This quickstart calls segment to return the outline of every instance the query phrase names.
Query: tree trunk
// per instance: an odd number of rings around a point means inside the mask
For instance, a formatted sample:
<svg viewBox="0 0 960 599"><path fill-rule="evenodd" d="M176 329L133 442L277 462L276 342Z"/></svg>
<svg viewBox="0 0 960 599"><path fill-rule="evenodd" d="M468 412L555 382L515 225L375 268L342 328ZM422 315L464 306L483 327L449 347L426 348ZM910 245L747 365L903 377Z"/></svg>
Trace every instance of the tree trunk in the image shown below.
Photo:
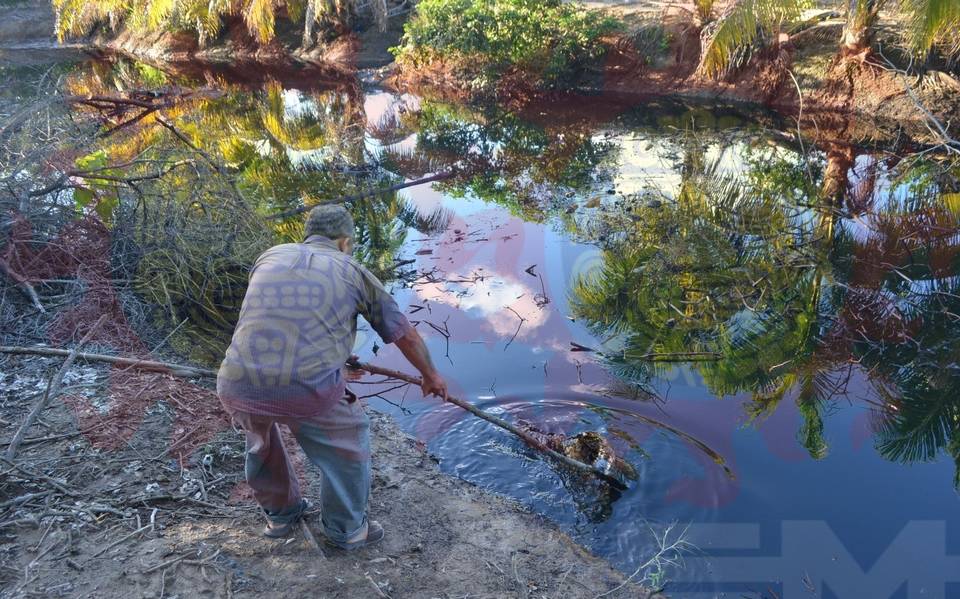
<svg viewBox="0 0 960 599"><path fill-rule="evenodd" d="M842 208L848 185L848 173L854 162L854 157L852 149L848 147L837 147L833 146L827 148L827 163L821 189L821 201L831 208Z"/></svg>
<svg viewBox="0 0 960 599"><path fill-rule="evenodd" d="M306 50L312 47L314 43L313 31L317 16L316 5L317 0L308 0L306 5L304 29L302 41L301 45L302 49Z"/></svg>
<svg viewBox="0 0 960 599"><path fill-rule="evenodd" d="M335 7L336 22L340 30L338 33L345 34L349 32L354 22L356 2L353 0L332 0Z"/></svg>
<svg viewBox="0 0 960 599"><path fill-rule="evenodd" d="M884 0L848 0L847 16L842 38L842 55L847 56L859 55L867 51L871 48L875 32L875 26L878 19L879 12Z"/></svg>

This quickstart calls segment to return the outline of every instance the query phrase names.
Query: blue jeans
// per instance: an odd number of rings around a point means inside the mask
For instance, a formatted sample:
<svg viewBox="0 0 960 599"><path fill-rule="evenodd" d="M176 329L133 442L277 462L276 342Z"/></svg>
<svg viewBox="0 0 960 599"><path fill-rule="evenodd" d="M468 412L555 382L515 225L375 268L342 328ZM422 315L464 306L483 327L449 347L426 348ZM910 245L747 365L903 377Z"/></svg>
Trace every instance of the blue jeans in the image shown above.
<svg viewBox="0 0 960 599"><path fill-rule="evenodd" d="M280 436L279 424L287 425L307 456L322 472L320 504L325 535L333 541L346 542L364 529L371 481L369 420L359 401L348 402L344 397L321 415L308 418L280 418L237 412L231 414L235 422L244 430L246 438L246 479L259 503L270 520L279 524L288 523L298 518L302 510L299 484Z"/></svg>

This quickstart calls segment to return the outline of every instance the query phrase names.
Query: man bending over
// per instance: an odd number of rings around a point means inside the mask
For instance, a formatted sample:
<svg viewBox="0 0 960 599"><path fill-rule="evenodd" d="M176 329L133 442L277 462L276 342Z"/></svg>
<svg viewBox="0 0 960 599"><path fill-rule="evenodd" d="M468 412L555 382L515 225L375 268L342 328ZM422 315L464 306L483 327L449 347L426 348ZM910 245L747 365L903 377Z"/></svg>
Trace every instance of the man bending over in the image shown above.
<svg viewBox="0 0 960 599"><path fill-rule="evenodd" d="M425 344L378 279L351 257L355 224L344 205L320 205L307 215L304 242L278 245L264 252L254 264L234 335L218 373L217 388L220 401L246 435L245 476L268 520L264 533L269 537L287 536L309 505L302 497L277 425L287 425L310 460L322 470L321 507L323 528L329 543L350 551L381 540L383 528L366 516L371 479L369 421L362 406L346 387L345 361L350 357L355 340L357 315L361 315L386 343L394 343L422 376L424 396L432 394L446 398L446 383L434 367Z"/></svg>

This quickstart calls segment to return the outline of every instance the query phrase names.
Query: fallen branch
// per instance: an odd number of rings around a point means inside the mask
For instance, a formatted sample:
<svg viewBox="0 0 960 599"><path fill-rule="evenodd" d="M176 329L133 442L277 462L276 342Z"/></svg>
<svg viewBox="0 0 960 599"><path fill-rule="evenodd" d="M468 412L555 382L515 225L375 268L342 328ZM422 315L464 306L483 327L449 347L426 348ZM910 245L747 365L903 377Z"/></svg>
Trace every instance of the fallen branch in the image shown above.
<svg viewBox="0 0 960 599"><path fill-rule="evenodd" d="M519 318L518 326L512 337L510 339L506 344L503 351L506 351L507 349L514 340L519 333L524 322L527 320L519 314L516 310L509 306L506 306L506 308L515 314Z"/></svg>
<svg viewBox="0 0 960 599"><path fill-rule="evenodd" d="M391 599L390 596L383 592L380 587L375 581L369 574L365 574L365 578L369 581L376 591L378 596L384 599Z"/></svg>
<svg viewBox="0 0 960 599"><path fill-rule="evenodd" d="M22 474L34 480L42 481L49 484L66 496L77 497L77 494L69 490L61 483L52 477L32 471L4 457L0 457L0 461L3 461Z"/></svg>
<svg viewBox="0 0 960 599"><path fill-rule="evenodd" d="M66 359L55 376L48 385L44 394L36 403L19 427L9 444L5 456L8 461L13 461L27 431L52 398L59 393L65 375L77 357L79 351L90 339L108 315L102 315L88 331L75 348L69 351Z"/></svg>
<svg viewBox="0 0 960 599"><path fill-rule="evenodd" d="M623 357L635 360L657 362L683 362L706 361L716 361L722 359L722 354L715 352L673 352L663 353L655 352L640 354L639 355L625 352Z"/></svg>
<svg viewBox="0 0 960 599"><path fill-rule="evenodd" d="M569 457L551 449L535 437L500 418L486 412L467 402L452 396L448 396L447 401L517 436L527 444L557 461L577 471L595 476L621 489L625 488L623 483L599 469ZM348 362L349 366L363 370L373 374L377 374L404 381L417 386L421 386L421 379L405 373L366 363L356 362Z"/></svg>
<svg viewBox="0 0 960 599"><path fill-rule="evenodd" d="M105 553L111 549L121 544L131 538L149 529L153 530L154 524L150 523L143 526L135 530L94 553L91 557L97 557Z"/></svg>
<svg viewBox="0 0 960 599"><path fill-rule="evenodd" d="M130 358L101 354L77 352L75 358L86 361L101 362L127 367L136 370L164 373L184 378L216 378L216 371L189 366L156 361ZM51 357L56 356L69 356L71 352L63 349L44 347L34 347L0 346L0 353L45 356Z"/></svg>
<svg viewBox="0 0 960 599"><path fill-rule="evenodd" d="M31 301L35 308L41 313L47 313L44 307L40 302L39 297L35 289L32 285L26 278L21 276L14 272L6 260L0 259L0 268L24 293Z"/></svg>
<svg viewBox="0 0 960 599"><path fill-rule="evenodd" d="M190 560L191 553L189 553L178 556L154 565L142 571L142 574L150 574L158 570L164 569L182 562L200 564L206 564L220 554L220 549L216 553L209 557L202 560Z"/></svg>
<svg viewBox="0 0 960 599"><path fill-rule="evenodd" d="M924 123L928 130L939 143L938 146L949 152L960 154L960 140L954 139L950 134L947 128L926 106L916 94L906 77L913 66L913 57L906 70L899 69L883 54L882 49L878 49L878 53L887 65L885 69L894 73L903 86L906 93L916 107L922 114L924 118Z"/></svg>
<svg viewBox="0 0 960 599"><path fill-rule="evenodd" d="M302 532L308 543L315 551L321 561L326 561L326 556L310 528L305 519L301 518L299 521L299 525Z"/></svg>
<svg viewBox="0 0 960 599"><path fill-rule="evenodd" d="M248 208L247 204L235 182L226 172L225 168L221 165L205 151L196 145L184 134L176 128L174 124L158 113L155 118L156 122L168 130L186 146L198 154L220 175L227 181L230 187L233 192L235 201L240 208L244 209Z"/></svg>

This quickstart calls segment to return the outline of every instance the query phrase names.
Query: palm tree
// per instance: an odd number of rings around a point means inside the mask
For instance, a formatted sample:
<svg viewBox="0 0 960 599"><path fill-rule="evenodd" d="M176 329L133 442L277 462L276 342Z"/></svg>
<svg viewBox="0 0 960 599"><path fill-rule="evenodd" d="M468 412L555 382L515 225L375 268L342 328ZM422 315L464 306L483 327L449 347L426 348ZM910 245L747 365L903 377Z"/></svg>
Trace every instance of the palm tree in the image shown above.
<svg viewBox="0 0 960 599"><path fill-rule="evenodd" d="M265 44L274 39L278 16L284 13L294 24L303 20L302 47L307 48L313 45L316 25L322 17L339 30L349 27L360 4L357 0L53 0L56 17L55 32L61 41L68 37L85 35L98 24L105 23L114 30L123 25L142 31L165 31L186 30L195 32L201 47L220 34L224 17L234 15L241 17L250 34L258 43ZM381 31L385 30L388 15L385 0L373 0L368 5L374 20Z"/></svg>
<svg viewBox="0 0 960 599"><path fill-rule="evenodd" d="M903 38L916 55L922 59L937 45L943 45L945 55L955 55L960 49L960 43L956 36L956 29L960 24L960 4L952 0L846 0L846 21L841 42L841 54L846 55L856 55L867 52L871 49L880 12L892 2L899 17L907 23L902 30Z"/></svg>
<svg viewBox="0 0 960 599"><path fill-rule="evenodd" d="M277 6L273 0L243 0L242 7L240 13L250 33L261 43L266 43L273 39L275 31Z"/></svg>
<svg viewBox="0 0 960 599"><path fill-rule="evenodd" d="M841 42L841 54L850 56L857 55L870 50L875 32L875 27L879 17L879 12L887 0L846 0L846 19Z"/></svg>
<svg viewBox="0 0 960 599"><path fill-rule="evenodd" d="M601 271L574 283L571 300L572 313L624 351L605 350L614 373L645 385L657 372L657 365L646 361L651 353L693 350L715 352L720 359L695 365L710 390L720 396L748 391L752 396L745 408L751 419L765 417L788 397L794 398L802 419L796 438L813 459L822 459L829 449L824 436L824 412L841 385L840 374L852 363L867 375L878 395L875 443L880 455L897 462L931 461L946 453L956 464L954 483L960 489L960 395L956 367L960 355L960 286L955 275L960 249L956 237L957 218L939 198L949 190L919 164L916 173L903 175L902 188L912 190L906 199L897 201L893 190L880 213L869 213L875 236L864 240L839 223L835 200L841 167L801 190L800 205L821 204L817 218L795 222L785 215L791 212L779 170L749 173L736 192L728 193L729 180L718 176L693 143L684 154L676 202L652 211L630 206L636 226L627 239L606 251ZM773 208L780 202L783 216Z"/></svg>
<svg viewBox="0 0 960 599"><path fill-rule="evenodd" d="M105 0L101 2L91 2L87 0L52 0L55 13L55 33L61 42L67 37L85 35L97 23L106 21L111 27L115 27L129 15L129 4L121 0Z"/></svg>
<svg viewBox="0 0 960 599"><path fill-rule="evenodd" d="M880 11L892 3L901 19L907 22L900 32L908 46L923 60L933 48L941 47L946 55L960 54L960 42L955 33L960 24L960 3L955 0L844 0L846 22L840 45L841 57L859 55L870 50ZM745 63L751 54L749 50L753 45L779 42L785 24L798 20L806 3L801 0L733 0L717 18L706 26L701 33L702 45L699 72L708 76L717 77ZM709 10L711 3L702 5Z"/></svg>

